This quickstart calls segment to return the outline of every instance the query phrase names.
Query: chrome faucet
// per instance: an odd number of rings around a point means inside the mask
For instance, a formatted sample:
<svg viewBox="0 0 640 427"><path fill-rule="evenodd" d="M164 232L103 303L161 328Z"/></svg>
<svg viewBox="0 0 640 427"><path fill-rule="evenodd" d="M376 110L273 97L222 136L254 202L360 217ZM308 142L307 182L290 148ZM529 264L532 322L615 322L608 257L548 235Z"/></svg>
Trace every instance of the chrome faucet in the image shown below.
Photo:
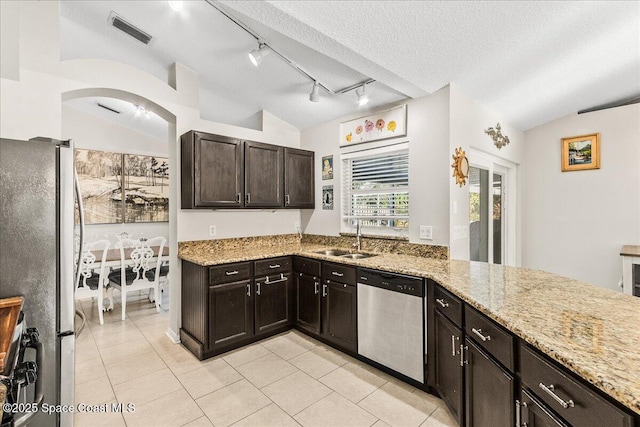
<svg viewBox="0 0 640 427"><path fill-rule="evenodd" d="M356 248L357 252L361 252L361 226L360 219L356 219L356 243L352 245Z"/></svg>

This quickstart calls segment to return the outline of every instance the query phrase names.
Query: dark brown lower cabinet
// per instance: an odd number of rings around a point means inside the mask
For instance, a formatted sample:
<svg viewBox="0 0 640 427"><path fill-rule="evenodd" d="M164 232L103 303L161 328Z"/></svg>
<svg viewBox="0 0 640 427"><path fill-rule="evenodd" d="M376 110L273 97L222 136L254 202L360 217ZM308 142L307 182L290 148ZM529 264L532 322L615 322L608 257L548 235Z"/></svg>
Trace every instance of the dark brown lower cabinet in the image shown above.
<svg viewBox="0 0 640 427"><path fill-rule="evenodd" d="M223 346L246 340L254 335L254 301L252 290L251 280L209 286L209 347Z"/></svg>
<svg viewBox="0 0 640 427"><path fill-rule="evenodd" d="M295 278L296 284L296 296L297 300L296 311L296 321L297 325L314 334L320 334L321 305L320 292L320 279L314 276L310 276L302 273L297 273Z"/></svg>
<svg viewBox="0 0 640 427"><path fill-rule="evenodd" d="M280 276L260 278L255 280L255 334L260 335L291 323L292 318L291 307L291 274L289 273Z"/></svg>
<svg viewBox="0 0 640 427"><path fill-rule="evenodd" d="M464 409L463 402L463 372L461 350L463 339L462 331L437 310L435 310L434 317L434 337L435 343L434 347L435 351L434 360L434 385L440 396L444 400L456 421L461 425L462 419L462 414Z"/></svg>
<svg viewBox="0 0 640 427"><path fill-rule="evenodd" d="M357 286L346 284L330 280L326 280L323 284L322 297L322 304L323 308L322 319L322 336L327 340L339 346L356 353L357 349Z"/></svg>
<svg viewBox="0 0 640 427"><path fill-rule="evenodd" d="M465 338L465 381L466 407L465 418L467 427L509 427L515 424L515 412L514 397L515 389L513 376L495 362L470 339Z"/></svg>
<svg viewBox="0 0 640 427"><path fill-rule="evenodd" d="M568 425L561 420L548 409L544 404L540 402L526 389L522 389L521 396L521 401L517 402L516 414L518 426L539 427L568 427Z"/></svg>

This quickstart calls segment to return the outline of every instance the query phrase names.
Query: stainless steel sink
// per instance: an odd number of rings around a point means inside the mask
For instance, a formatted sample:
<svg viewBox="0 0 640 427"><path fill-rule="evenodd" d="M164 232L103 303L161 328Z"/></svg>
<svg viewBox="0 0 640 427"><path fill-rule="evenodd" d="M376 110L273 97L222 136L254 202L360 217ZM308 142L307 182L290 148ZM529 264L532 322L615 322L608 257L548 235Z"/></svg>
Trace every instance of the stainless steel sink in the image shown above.
<svg viewBox="0 0 640 427"><path fill-rule="evenodd" d="M340 255L341 258L357 259L361 259L368 258L373 256L375 256L371 254L357 253L350 253L352 254L348 254Z"/></svg>
<svg viewBox="0 0 640 427"><path fill-rule="evenodd" d="M355 259L362 259L371 257L376 255L361 253L351 253L347 250L335 249L326 249L328 250L314 251L314 253L329 256L334 256L342 258Z"/></svg>
<svg viewBox="0 0 640 427"><path fill-rule="evenodd" d="M313 253L330 256L339 256L350 255L348 251L344 250L334 249L329 249L327 250L316 251Z"/></svg>

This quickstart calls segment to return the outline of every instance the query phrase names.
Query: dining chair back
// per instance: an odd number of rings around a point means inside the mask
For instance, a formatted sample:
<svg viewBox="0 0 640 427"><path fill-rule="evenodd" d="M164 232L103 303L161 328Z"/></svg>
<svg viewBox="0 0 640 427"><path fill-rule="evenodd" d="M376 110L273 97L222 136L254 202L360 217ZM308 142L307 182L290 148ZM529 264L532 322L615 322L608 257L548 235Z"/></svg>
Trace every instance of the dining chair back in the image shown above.
<svg viewBox="0 0 640 427"><path fill-rule="evenodd" d="M80 258L78 268L80 273L76 284L74 296L75 300L79 300L89 298L97 298L99 321L101 325L104 323L103 314L103 303L104 287L108 284L108 280L105 274L105 264L107 253L110 247L110 242L105 239L84 243L83 248L83 252Z"/></svg>
<svg viewBox="0 0 640 427"><path fill-rule="evenodd" d="M143 238L139 239L123 238L116 243L116 248L120 250L121 258L121 265L119 270L112 271L109 275L110 284L121 292L122 320L125 320L126 314L127 293L147 289L152 289L157 312L160 308L159 304L160 296L158 287L162 260L162 255L166 241L165 237L156 237L149 239Z"/></svg>

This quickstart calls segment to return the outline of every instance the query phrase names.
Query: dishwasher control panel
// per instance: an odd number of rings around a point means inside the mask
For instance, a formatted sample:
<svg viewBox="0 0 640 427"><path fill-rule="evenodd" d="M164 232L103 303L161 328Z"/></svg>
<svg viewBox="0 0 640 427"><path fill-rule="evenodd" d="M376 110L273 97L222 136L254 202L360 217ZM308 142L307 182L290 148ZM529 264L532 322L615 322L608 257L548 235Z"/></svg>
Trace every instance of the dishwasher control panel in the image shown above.
<svg viewBox="0 0 640 427"><path fill-rule="evenodd" d="M424 297L424 280L420 278L398 274L363 268L357 269L357 283L367 285L415 296L420 297Z"/></svg>

